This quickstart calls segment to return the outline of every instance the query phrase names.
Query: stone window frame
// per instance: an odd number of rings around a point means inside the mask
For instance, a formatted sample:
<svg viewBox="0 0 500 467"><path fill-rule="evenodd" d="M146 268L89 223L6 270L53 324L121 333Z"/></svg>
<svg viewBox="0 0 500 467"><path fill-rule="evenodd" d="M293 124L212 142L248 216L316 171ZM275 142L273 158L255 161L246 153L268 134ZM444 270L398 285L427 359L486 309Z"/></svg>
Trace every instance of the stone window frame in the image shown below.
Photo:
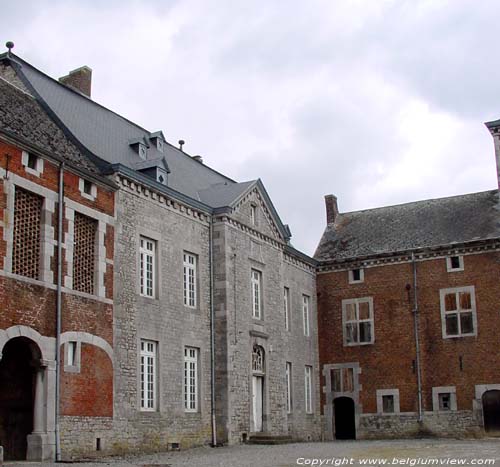
<svg viewBox="0 0 500 467"><path fill-rule="evenodd" d="M311 310L311 297L306 294L302 294L302 309L303 327L304 337L310 337L311 333L310 327L311 315L310 308Z"/></svg>
<svg viewBox="0 0 500 467"><path fill-rule="evenodd" d="M373 296L363 297L342 300L342 320L343 342L344 347L360 346L367 345L371 345L375 342L374 315L374 309ZM363 302L367 302L369 306L369 320L361 320L364 322L371 322L371 337L370 341L366 342L360 342L359 339L359 308L358 304ZM358 325L358 342L347 342L347 328L346 309L348 304L356 304L356 308L358 311L358 319L355 321L349 321L352 322L356 322Z"/></svg>
<svg viewBox="0 0 500 467"><path fill-rule="evenodd" d="M77 340L71 340L64 343L64 372L71 373L81 373L81 341ZM70 362L70 345L74 344L74 356L73 363Z"/></svg>
<svg viewBox="0 0 500 467"><path fill-rule="evenodd" d="M23 149L21 161L24 168L26 172L34 176L39 177L43 174L44 168L44 159L32 152L24 151ZM30 154L36 158L36 168L34 169L28 166L28 163Z"/></svg>
<svg viewBox="0 0 500 467"><path fill-rule="evenodd" d="M364 268L359 267L361 268L354 268L349 270L348 273L348 280L349 284L356 284L363 283L365 278L364 272ZM358 281L354 277L354 270L359 270L360 277Z"/></svg>
<svg viewBox="0 0 500 467"><path fill-rule="evenodd" d="M67 232L64 233L64 244L66 247L66 256L67 268L63 283L65 288L71 289L74 294L86 297L99 297L106 298L106 294L105 277L108 261L106 257L106 251L105 238L108 225L114 225L114 219L110 216L87 206L83 205L65 197L64 201L65 205L65 219L67 222ZM95 285L93 294L77 291L73 289L73 266L74 244L74 217L75 211L97 221Z"/></svg>
<svg viewBox="0 0 500 467"><path fill-rule="evenodd" d="M446 258L446 262L447 272L457 272L464 271L464 256L462 255L451 255L447 257ZM459 267L458 268L454 268L452 264L452 258L455 258L454 257L458 258L459 263Z"/></svg>
<svg viewBox="0 0 500 467"><path fill-rule="evenodd" d="M437 412L441 412L458 411L457 407L456 386L440 386L438 387L432 387L432 395L433 411ZM444 394L446 393L450 394L450 410L440 410L439 397L440 394Z"/></svg>
<svg viewBox="0 0 500 467"><path fill-rule="evenodd" d="M287 414L293 413L293 367L292 362L286 360L285 365L285 372L286 402L286 406Z"/></svg>
<svg viewBox="0 0 500 467"><path fill-rule="evenodd" d="M198 413L200 410L200 358L200 348L192 346L184 346L183 369L183 401L184 411L187 413ZM186 365L190 366L190 364L194 364L194 372L195 376L194 385L195 402L194 407L188 407L188 401L187 397L190 393L191 386L190 378L186 378L186 371L191 371L190 367L186 368ZM194 352L194 356L188 355Z"/></svg>
<svg viewBox="0 0 500 467"><path fill-rule="evenodd" d="M258 221L258 207L257 203L253 202L251 202L250 205L250 224L253 226L258 226L259 222Z"/></svg>
<svg viewBox="0 0 500 467"><path fill-rule="evenodd" d="M314 408L313 385L313 365L305 365L304 370L304 410L306 414L310 415L314 413Z"/></svg>
<svg viewBox="0 0 500 467"><path fill-rule="evenodd" d="M377 409L377 413L380 415L392 415L400 413L400 396L398 388L393 388L389 389L376 389ZM383 396L393 396L394 406L394 412L383 412Z"/></svg>
<svg viewBox="0 0 500 467"><path fill-rule="evenodd" d="M54 256L58 240L54 238L55 232L53 224L53 218L57 215L55 211L58 194L53 191L27 179L10 172L9 178L4 178L4 193L6 197L6 205L4 211L4 219L6 219L4 226L4 238L6 242L6 249L4 258L4 272L12 274L13 235L14 222L15 192L16 186L27 191L29 191L43 198L41 224L40 266L39 279L33 279L22 276L15 275L15 277L31 283L39 284L41 282L52 284L54 283L54 273L52 270L52 260ZM1 169L0 174L5 177L5 170Z"/></svg>
<svg viewBox="0 0 500 467"><path fill-rule="evenodd" d="M159 383L160 378L159 377L160 373L159 368L159 342L156 340L144 338L139 338L138 357L138 363L139 367L138 376L138 389L139 411L145 413L159 412L159 394L161 394ZM144 407L145 403L149 401L149 397L147 400L142 398L143 384L142 382L143 378L142 365L141 361L143 356L152 358L153 362L152 368L153 380L153 384L152 407ZM153 350L151 351L142 350L142 343L148 344L148 343L153 345Z"/></svg>
<svg viewBox="0 0 500 467"><path fill-rule="evenodd" d="M189 251L183 250L183 303L185 307L192 309L197 309L199 305L199 255ZM188 271L193 271L193 276L192 274L194 284L193 295L193 304L189 303L191 298L189 295L190 290L190 277ZM189 262L191 257L194 262Z"/></svg>
<svg viewBox="0 0 500 467"><path fill-rule="evenodd" d="M80 177L79 180L79 191L82 197L91 201L95 201L95 200L97 196L97 187L95 183L93 183L86 179ZM85 192L85 185L86 183L90 183L90 193Z"/></svg>
<svg viewBox="0 0 500 467"><path fill-rule="evenodd" d="M465 337L472 337L477 336L477 309L475 297L475 286L464 286L458 287L439 289L440 299L440 307L442 330L442 339L449 339ZM461 325L460 322L460 309L453 311L445 311L445 298L446 294L455 293L457 294L461 292L468 292L471 297L471 306L473 330L473 333L461 333L460 330ZM454 312L458 315L457 319L459 328L459 333L455 335L448 335L446 331L446 315L453 314ZM457 300L457 305L458 307L459 300Z"/></svg>
<svg viewBox="0 0 500 467"><path fill-rule="evenodd" d="M251 292L252 314L252 318L256 320L263 321L264 317L263 316L263 272L255 267L252 267L250 276L251 282Z"/></svg>

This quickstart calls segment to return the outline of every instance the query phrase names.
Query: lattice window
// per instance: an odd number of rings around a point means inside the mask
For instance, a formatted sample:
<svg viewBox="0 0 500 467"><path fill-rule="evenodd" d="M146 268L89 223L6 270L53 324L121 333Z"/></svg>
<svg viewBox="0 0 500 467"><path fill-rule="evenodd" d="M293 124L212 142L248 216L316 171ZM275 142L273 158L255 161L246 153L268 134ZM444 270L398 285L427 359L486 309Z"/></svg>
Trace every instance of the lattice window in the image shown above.
<svg viewBox="0 0 500 467"><path fill-rule="evenodd" d="M94 293L96 255L96 243L97 221L75 211L74 224L74 241L73 264L73 289L75 290L92 294Z"/></svg>
<svg viewBox="0 0 500 467"><path fill-rule="evenodd" d="M14 219L13 244L12 267L12 272L24 276L36 279L39 279L40 257L40 246L41 218L43 198L20 188L16 187L15 194Z"/></svg>

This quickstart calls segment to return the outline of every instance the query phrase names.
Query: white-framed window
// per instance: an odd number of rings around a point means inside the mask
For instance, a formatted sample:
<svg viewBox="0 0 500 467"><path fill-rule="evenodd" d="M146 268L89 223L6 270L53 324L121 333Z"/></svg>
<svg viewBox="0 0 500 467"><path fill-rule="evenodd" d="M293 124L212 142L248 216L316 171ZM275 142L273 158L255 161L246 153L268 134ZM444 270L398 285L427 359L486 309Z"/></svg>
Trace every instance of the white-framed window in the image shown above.
<svg viewBox="0 0 500 467"><path fill-rule="evenodd" d="M283 305L284 307L284 320L285 330L289 331L290 329L290 317L289 313L290 311L290 290L288 287L284 287Z"/></svg>
<svg viewBox="0 0 500 467"><path fill-rule="evenodd" d="M292 363L290 362L286 362L285 376L286 378L286 397L287 413L291 413L292 411Z"/></svg>
<svg viewBox="0 0 500 467"><path fill-rule="evenodd" d="M192 347L184 347L184 408L186 412L194 412L198 411L198 393L199 389L198 378L198 367L199 349Z"/></svg>
<svg viewBox="0 0 500 467"><path fill-rule="evenodd" d="M312 366L305 366L305 409L306 413L313 413L312 398Z"/></svg>
<svg viewBox="0 0 500 467"><path fill-rule="evenodd" d="M348 271L349 283L350 284L360 283L364 282L364 269L360 268L356 268Z"/></svg>
<svg viewBox="0 0 500 467"><path fill-rule="evenodd" d="M97 196L97 186L93 183L86 179L80 177L79 182L79 190L81 195L85 198L94 201Z"/></svg>
<svg viewBox="0 0 500 467"><path fill-rule="evenodd" d="M467 336L473 336L477 334L477 320L476 313L475 292L474 285L465 287L442 289L440 291L440 302L442 325L442 332L443 338L449 338Z"/></svg>
<svg viewBox="0 0 500 467"><path fill-rule="evenodd" d="M257 225L257 207L255 204L251 204L250 207L250 217L251 225Z"/></svg>
<svg viewBox="0 0 500 467"><path fill-rule="evenodd" d="M342 301L343 321L344 345L350 346L372 344L374 341L373 297L363 297L365 298L348 299Z"/></svg>
<svg viewBox="0 0 500 467"><path fill-rule="evenodd" d="M71 366L75 366L76 364L76 356L77 342L75 341L69 341L67 344L68 348L67 353L67 365Z"/></svg>
<svg viewBox="0 0 500 467"><path fill-rule="evenodd" d="M142 411L155 411L157 408L157 342L149 340L140 340L140 406Z"/></svg>
<svg viewBox="0 0 500 467"><path fill-rule="evenodd" d="M155 297L155 282L156 260L156 243L155 241L145 237L140 237L140 295L151 298Z"/></svg>
<svg viewBox="0 0 500 467"><path fill-rule="evenodd" d="M303 326L304 336L310 336L310 297L306 295L302 295L303 315Z"/></svg>
<svg viewBox="0 0 500 467"><path fill-rule="evenodd" d="M377 403L377 411L379 414L383 414L400 413L400 404L399 389L383 389L376 391Z"/></svg>
<svg viewBox="0 0 500 467"><path fill-rule="evenodd" d="M183 285L184 305L190 308L196 308L197 304L197 256L190 253L184 252L183 257Z"/></svg>
<svg viewBox="0 0 500 467"><path fill-rule="evenodd" d="M445 387L432 387L433 411L457 411L456 386L447 386Z"/></svg>
<svg viewBox="0 0 500 467"><path fill-rule="evenodd" d="M257 270L253 269L251 271L251 277L252 299L252 306L253 318L258 319L262 319L262 272Z"/></svg>
<svg viewBox="0 0 500 467"><path fill-rule="evenodd" d="M44 167L44 160L33 153L24 151L22 153L22 164L24 167L26 172L32 175L39 177L43 173Z"/></svg>
<svg viewBox="0 0 500 467"><path fill-rule="evenodd" d="M450 272L464 271L464 259L462 255L457 255L453 256L450 256L446 258L447 271Z"/></svg>

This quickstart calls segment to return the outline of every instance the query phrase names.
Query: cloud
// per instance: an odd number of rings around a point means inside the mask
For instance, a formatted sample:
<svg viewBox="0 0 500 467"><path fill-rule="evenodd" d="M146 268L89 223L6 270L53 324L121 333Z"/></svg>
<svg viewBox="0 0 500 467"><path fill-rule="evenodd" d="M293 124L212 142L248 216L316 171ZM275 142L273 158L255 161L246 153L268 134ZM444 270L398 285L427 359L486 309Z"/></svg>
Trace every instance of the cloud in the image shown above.
<svg viewBox="0 0 500 467"><path fill-rule="evenodd" d="M338 195L341 210L345 211L493 188L495 183L493 145L482 121L499 117L500 72L493 54L499 14L493 1L440 0L334 1L329 0L252 2L230 0L136 1L20 1L9 4L1 19L5 39L15 40L17 53L56 78L81 65L90 65L94 72L93 96L97 101L152 130L162 129L171 143L184 138L188 152L203 155L206 163L238 180L262 178L284 222L291 224L294 244L312 255L325 224L323 198L328 192Z"/></svg>

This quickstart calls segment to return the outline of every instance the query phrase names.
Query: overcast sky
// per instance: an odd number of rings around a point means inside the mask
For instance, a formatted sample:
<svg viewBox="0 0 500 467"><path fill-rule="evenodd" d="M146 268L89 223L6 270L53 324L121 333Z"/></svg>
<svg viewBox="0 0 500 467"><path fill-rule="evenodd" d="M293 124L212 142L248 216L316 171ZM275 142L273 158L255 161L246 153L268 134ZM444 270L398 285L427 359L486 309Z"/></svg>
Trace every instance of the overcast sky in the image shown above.
<svg viewBox="0 0 500 467"><path fill-rule="evenodd" d="M15 41L15 53L55 78L85 64L93 69L93 99L152 131L162 130L172 144L184 138L186 152L202 155L207 164L237 180L262 179L284 223L291 224L293 245L312 255L325 226L324 194L336 194L342 212L496 188L493 142L482 122L500 118L500 69L497 49L499 16L498 2L485 0L376 1L304 0L300 1L186 0L96 1L18 0L2 3L0 17L2 41Z"/></svg>

